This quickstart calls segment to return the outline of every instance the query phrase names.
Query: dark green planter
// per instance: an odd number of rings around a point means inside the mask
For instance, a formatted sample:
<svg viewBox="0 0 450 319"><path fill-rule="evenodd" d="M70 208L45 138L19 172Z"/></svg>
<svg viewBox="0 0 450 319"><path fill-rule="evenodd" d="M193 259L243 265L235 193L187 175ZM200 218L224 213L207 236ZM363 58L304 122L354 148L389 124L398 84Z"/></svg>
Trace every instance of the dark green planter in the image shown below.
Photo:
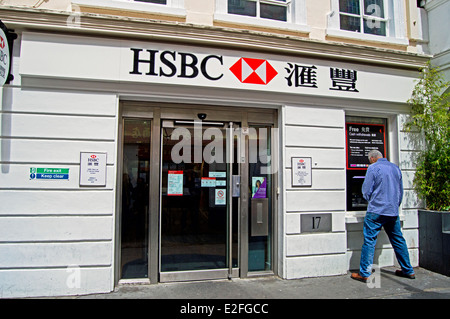
<svg viewBox="0 0 450 319"><path fill-rule="evenodd" d="M419 266L432 271L448 276L450 276L450 212L433 211L425 210L419 210Z"/></svg>

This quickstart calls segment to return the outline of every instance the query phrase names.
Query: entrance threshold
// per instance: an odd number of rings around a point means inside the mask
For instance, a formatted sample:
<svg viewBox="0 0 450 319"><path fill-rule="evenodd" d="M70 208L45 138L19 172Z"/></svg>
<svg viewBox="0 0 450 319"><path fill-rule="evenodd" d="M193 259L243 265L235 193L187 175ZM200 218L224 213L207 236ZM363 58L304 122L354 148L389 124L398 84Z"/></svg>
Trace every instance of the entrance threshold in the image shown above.
<svg viewBox="0 0 450 319"><path fill-rule="evenodd" d="M132 278L134 279L120 279L118 283L118 285L146 285L150 284L150 280L147 278L140 278L142 279L136 278Z"/></svg>
<svg viewBox="0 0 450 319"><path fill-rule="evenodd" d="M207 270L187 271L165 272L160 273L160 282L168 282L191 281L198 281L218 279L224 279L228 278L229 269L214 269L212 270ZM232 278L239 278L239 268L233 268L232 273Z"/></svg>

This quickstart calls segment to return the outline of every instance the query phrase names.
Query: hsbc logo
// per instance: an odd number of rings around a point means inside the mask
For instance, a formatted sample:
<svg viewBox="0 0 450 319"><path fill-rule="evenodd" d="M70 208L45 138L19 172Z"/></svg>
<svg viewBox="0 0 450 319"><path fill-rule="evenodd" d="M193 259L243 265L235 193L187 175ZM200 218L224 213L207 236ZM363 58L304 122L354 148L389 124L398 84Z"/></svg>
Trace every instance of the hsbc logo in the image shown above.
<svg viewBox="0 0 450 319"><path fill-rule="evenodd" d="M3 37L0 36L0 48L3 49L5 48L5 42L3 38Z"/></svg>
<svg viewBox="0 0 450 319"><path fill-rule="evenodd" d="M90 158L87 158L88 162L88 165L92 165L97 166L99 165L99 158L94 154L93 154L88 157Z"/></svg>
<svg viewBox="0 0 450 319"><path fill-rule="evenodd" d="M267 85L278 73L268 61L263 59L245 58L240 58L234 65L230 67L230 71L243 83L258 84Z"/></svg>
<svg viewBox="0 0 450 319"><path fill-rule="evenodd" d="M217 55L210 55L204 56L196 54L184 52L151 50L145 50L137 48L131 48L133 59L132 69L129 74L160 77L179 78L192 78L203 77L208 80L213 81L217 81L223 78L225 71L223 67L228 68L225 64L223 56ZM228 69L241 83L267 85L278 73L268 61L263 59L247 58L242 57Z"/></svg>

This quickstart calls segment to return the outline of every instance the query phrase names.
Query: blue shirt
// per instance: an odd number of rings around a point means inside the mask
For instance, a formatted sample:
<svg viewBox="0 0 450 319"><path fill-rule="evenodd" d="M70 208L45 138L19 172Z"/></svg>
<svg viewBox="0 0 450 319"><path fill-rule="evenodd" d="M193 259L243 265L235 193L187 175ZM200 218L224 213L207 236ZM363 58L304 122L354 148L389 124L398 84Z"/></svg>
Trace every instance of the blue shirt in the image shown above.
<svg viewBox="0 0 450 319"><path fill-rule="evenodd" d="M398 216L399 212L399 207L402 201L403 195L403 190L402 175L398 166L390 162L384 158L379 158L377 162L369 166L367 170L364 182L362 186L362 192L363 196L368 202L367 212L375 213L380 215L391 216Z"/></svg>

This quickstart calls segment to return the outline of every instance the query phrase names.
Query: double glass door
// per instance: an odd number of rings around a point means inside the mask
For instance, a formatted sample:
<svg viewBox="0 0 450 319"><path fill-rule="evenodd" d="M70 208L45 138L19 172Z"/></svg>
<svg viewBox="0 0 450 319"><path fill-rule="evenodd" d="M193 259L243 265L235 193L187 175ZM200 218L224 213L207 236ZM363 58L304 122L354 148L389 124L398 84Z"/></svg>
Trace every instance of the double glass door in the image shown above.
<svg viewBox="0 0 450 319"><path fill-rule="evenodd" d="M189 121L163 121L162 133L161 208L160 263L160 281L212 278L225 278L232 275L232 269L238 266L238 221L239 193L232 194L233 181L237 180L235 176L239 176L238 155L238 136L231 134L235 127L233 123Z"/></svg>
<svg viewBox="0 0 450 319"><path fill-rule="evenodd" d="M165 119L160 112L160 117L146 118L122 117L121 184L119 232L120 244L118 252L120 265L117 279L139 279L148 278L154 282L179 281L239 277L246 277L249 272L273 271L273 224L272 209L274 205L272 193L275 172L267 169L268 158L272 156L272 125L250 124L237 121L201 121L190 118Z"/></svg>

